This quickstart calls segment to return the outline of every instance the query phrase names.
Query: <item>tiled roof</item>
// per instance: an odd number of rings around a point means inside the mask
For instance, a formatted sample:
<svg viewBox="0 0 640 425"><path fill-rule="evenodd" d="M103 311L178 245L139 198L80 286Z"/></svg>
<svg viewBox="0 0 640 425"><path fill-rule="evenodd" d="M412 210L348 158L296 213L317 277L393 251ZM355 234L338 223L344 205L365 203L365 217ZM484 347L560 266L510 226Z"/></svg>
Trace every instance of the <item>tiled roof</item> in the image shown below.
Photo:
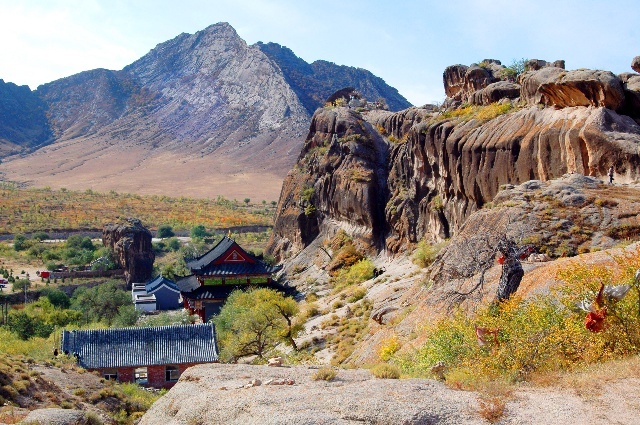
<svg viewBox="0 0 640 425"><path fill-rule="evenodd" d="M189 292L201 286L195 275L191 275L179 278L176 283L178 287L181 292Z"/></svg>
<svg viewBox="0 0 640 425"><path fill-rule="evenodd" d="M187 261L187 265L191 270L195 270L200 269L205 266L216 260L235 244L235 241L231 239L226 236L224 236L211 250L204 254L200 257Z"/></svg>
<svg viewBox="0 0 640 425"><path fill-rule="evenodd" d="M247 262L235 263L225 263L217 265L211 265L202 269L197 272L198 275L209 276L223 276L246 275L268 275L280 270L280 266L270 266L258 260L257 262L252 264Z"/></svg>
<svg viewBox="0 0 640 425"><path fill-rule="evenodd" d="M151 294L162 286L166 286L174 291L178 292L179 290L175 282L166 278L160 275L145 284L145 289L147 293Z"/></svg>
<svg viewBox="0 0 640 425"><path fill-rule="evenodd" d="M266 275L274 273L280 270L281 266L270 266L252 256L244 250L233 240L225 236L211 250L200 257L187 261L187 265L192 272L198 275L213 276L252 275ZM243 256L250 258L252 262L223 263L218 265L212 264L228 251L234 245L237 250L241 251Z"/></svg>
<svg viewBox="0 0 640 425"><path fill-rule="evenodd" d="M218 352L214 324L203 324L154 327L125 328L94 330L63 331L61 347L62 352L78 356L78 362L80 366L91 369L96 368L135 367L143 366L190 363L206 363L218 361Z"/></svg>

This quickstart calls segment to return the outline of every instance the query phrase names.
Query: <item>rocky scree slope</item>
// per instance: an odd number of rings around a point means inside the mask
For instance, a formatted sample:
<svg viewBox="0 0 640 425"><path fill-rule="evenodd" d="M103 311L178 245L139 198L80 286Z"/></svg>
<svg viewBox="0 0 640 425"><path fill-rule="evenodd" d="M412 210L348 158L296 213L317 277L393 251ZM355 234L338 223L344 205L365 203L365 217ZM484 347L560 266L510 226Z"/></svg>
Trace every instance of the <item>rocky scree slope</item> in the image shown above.
<svg viewBox="0 0 640 425"><path fill-rule="evenodd" d="M552 180L570 172L604 179L609 166L614 166L617 184L636 181L640 172L640 127L635 120L638 110L626 116L628 86L611 73L600 71L568 71L554 67L543 67L539 70L526 72L518 77L519 97L515 99L502 98L498 104L438 111L431 107L413 108L396 113L377 111L359 114L343 108L317 110L297 164L285 180L279 202L274 231L267 250L281 259L294 256L316 238L329 239L340 228L353 235L364 249L374 253L382 249L391 254L403 252L422 239L441 241L455 234L471 214L493 200L502 184L520 184L529 180ZM473 87L475 93L492 85L491 78L479 79L464 73L462 87ZM480 114L503 106L506 113ZM451 69L447 68L444 79L447 84ZM446 84L447 92L459 96Z"/></svg>
<svg viewBox="0 0 640 425"><path fill-rule="evenodd" d="M6 179L38 183L48 177L55 182L84 182L87 186L123 183L128 177L160 189L159 167L177 176L191 176L182 184L183 194L208 180L210 185L225 186L210 178L212 174L254 173L281 179L291 167L300 148L301 137L309 126L311 112L345 81L354 79L353 84L366 96L390 96L398 109L409 106L408 102L393 89L367 71L328 63L307 64L285 48L266 49L264 44L247 45L229 24L218 23L194 34L184 34L158 45L146 55L120 71L100 69L88 71L41 86L31 95L47 106L48 125L58 141L41 153L55 171L40 175L41 170L29 170L29 159L11 161L6 171ZM286 55L272 54L277 50L287 51ZM24 140L17 138L11 143L22 144ZM302 79L295 78L298 68ZM286 66L291 57L294 65Z"/></svg>

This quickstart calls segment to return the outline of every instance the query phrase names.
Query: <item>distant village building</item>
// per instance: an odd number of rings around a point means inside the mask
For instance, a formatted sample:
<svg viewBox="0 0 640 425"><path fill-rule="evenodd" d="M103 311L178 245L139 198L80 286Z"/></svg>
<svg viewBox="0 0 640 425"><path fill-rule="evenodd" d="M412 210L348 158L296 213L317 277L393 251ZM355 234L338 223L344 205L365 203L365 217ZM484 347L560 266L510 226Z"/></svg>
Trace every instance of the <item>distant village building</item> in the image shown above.
<svg viewBox="0 0 640 425"><path fill-rule="evenodd" d="M184 308L189 310L190 314L197 314L205 322L218 313L231 292L237 289L245 289L252 286L269 286L272 282L272 275L279 270L281 266L270 266L245 251L232 239L225 236L216 246L200 257L186 261L192 275L180 279L176 282L181 292L184 302Z"/></svg>
<svg viewBox="0 0 640 425"><path fill-rule="evenodd" d="M76 357L78 365L92 371L99 371L105 379L112 379L121 382L134 382L147 386L158 388L170 388L175 384L182 373L189 367L197 364L218 362L219 353L217 345L214 324L203 324L155 327L121 328L94 330L63 331L61 345L62 352Z"/></svg>
<svg viewBox="0 0 640 425"><path fill-rule="evenodd" d="M180 290L174 281L160 275L155 278L145 283L132 283L132 298L136 310L143 311L158 311L175 310L181 308L182 304L180 298Z"/></svg>

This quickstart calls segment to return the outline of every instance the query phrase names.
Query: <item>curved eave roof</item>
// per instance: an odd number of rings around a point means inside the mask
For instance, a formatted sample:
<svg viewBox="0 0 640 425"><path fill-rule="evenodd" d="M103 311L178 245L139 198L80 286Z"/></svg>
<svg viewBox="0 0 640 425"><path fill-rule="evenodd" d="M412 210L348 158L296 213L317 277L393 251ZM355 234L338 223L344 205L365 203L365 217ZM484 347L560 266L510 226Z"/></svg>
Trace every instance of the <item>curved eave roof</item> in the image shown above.
<svg viewBox="0 0 640 425"><path fill-rule="evenodd" d="M218 361L218 352L214 324L205 324L136 328L125 328L94 330L63 331L61 347L63 352L78 356L78 362L80 366L91 369L147 366L173 364L206 363Z"/></svg>

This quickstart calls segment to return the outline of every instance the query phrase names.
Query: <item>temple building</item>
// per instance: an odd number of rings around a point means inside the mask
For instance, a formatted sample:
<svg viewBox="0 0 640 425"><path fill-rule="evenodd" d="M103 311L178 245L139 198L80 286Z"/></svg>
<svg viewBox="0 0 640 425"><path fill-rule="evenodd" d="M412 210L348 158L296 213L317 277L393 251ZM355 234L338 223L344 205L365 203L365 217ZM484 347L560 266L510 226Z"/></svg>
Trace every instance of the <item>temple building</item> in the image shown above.
<svg viewBox="0 0 640 425"><path fill-rule="evenodd" d="M205 322L209 320L213 314L217 314L232 291L239 289L246 289L253 286L270 287L273 282L272 275L279 270L281 266L270 266L245 251L232 239L225 236L209 251L200 257L186 261L191 275L178 279L176 283L181 292L185 309L189 310L190 314L197 314Z"/></svg>
<svg viewBox="0 0 640 425"><path fill-rule="evenodd" d="M218 350L214 324L207 324L128 328L115 328L107 329L62 331L61 349L64 354L72 355L76 358L78 365L91 371L98 371L103 378L116 380L120 382L135 382L141 385L159 388L170 388L177 382L180 376L188 367L198 364L218 362Z"/></svg>

